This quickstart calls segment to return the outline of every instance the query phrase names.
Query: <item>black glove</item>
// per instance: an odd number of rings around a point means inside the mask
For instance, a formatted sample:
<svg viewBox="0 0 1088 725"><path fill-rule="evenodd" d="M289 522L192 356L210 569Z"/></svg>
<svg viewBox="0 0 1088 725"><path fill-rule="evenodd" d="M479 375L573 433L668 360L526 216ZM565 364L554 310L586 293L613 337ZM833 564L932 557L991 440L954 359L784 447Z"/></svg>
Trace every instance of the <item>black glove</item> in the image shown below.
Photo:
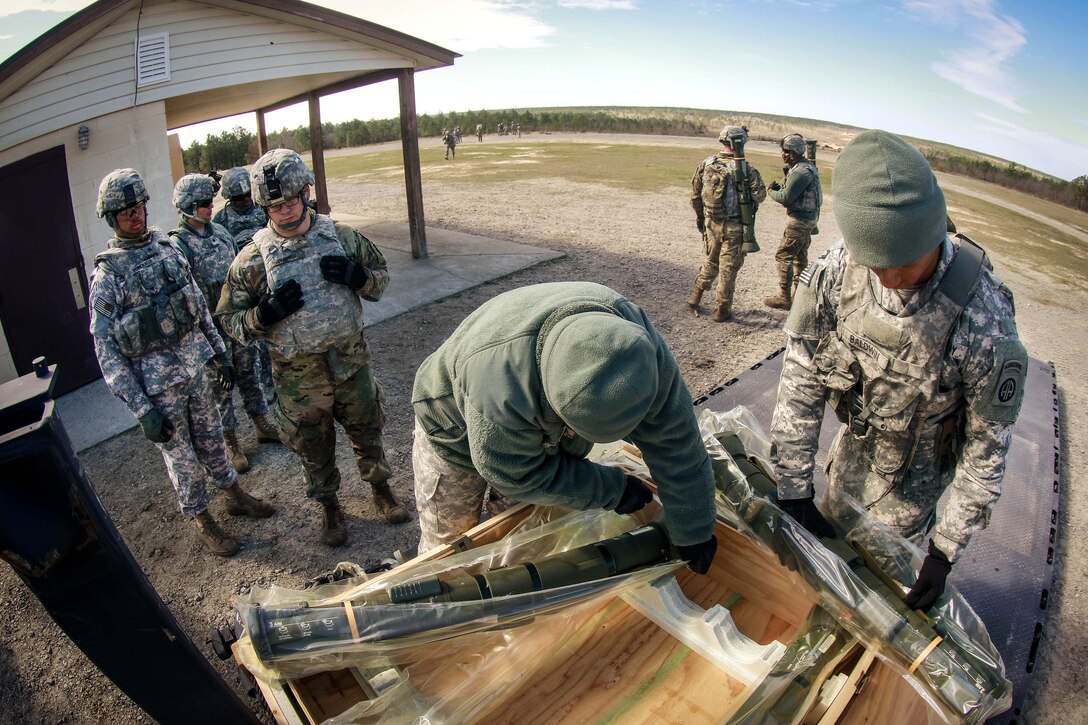
<svg viewBox="0 0 1088 725"><path fill-rule="evenodd" d="M696 224L697 230L701 233L705 233L705 218L702 216L698 216L696 220Z"/></svg>
<svg viewBox="0 0 1088 725"><path fill-rule="evenodd" d="M906 605L912 609L926 611L930 609L945 590L946 579L952 569L952 564L944 553L930 540L929 545L929 553L925 558L914 585L903 600Z"/></svg>
<svg viewBox="0 0 1088 725"><path fill-rule="evenodd" d="M215 356L214 360L217 374L217 380L221 388L225 391L230 391L233 389L235 380L234 370L229 351Z"/></svg>
<svg viewBox="0 0 1088 725"><path fill-rule="evenodd" d="M171 439L174 432L174 427L172 423L156 409L152 408L149 412L138 418L141 427L146 438L151 441L157 443L166 443Z"/></svg>
<svg viewBox="0 0 1088 725"><path fill-rule="evenodd" d="M636 477L627 474L624 492L614 511L619 514L631 514L641 509L652 500L653 496L650 490Z"/></svg>
<svg viewBox="0 0 1088 725"><path fill-rule="evenodd" d="M356 291L365 284L369 276L367 269L362 265L358 264L344 256L325 255L320 259L320 267L324 278L331 282L345 285Z"/></svg>
<svg viewBox="0 0 1088 725"><path fill-rule="evenodd" d="M272 294L267 294L262 297L257 308L257 318L262 326L268 327L281 321L301 308L304 302L301 287L295 279L290 279Z"/></svg>
<svg viewBox="0 0 1088 725"><path fill-rule="evenodd" d="M818 539L826 537L837 537L834 529L827 521L815 505L814 498L810 496L807 498L787 500L779 500L779 506L783 512L789 515Z"/></svg>
<svg viewBox="0 0 1088 725"><path fill-rule="evenodd" d="M773 191L777 191L781 189L781 185L776 181L773 181L769 186L768 188Z"/></svg>
<svg viewBox="0 0 1088 725"><path fill-rule="evenodd" d="M682 560L687 561L690 569L699 574L706 574L715 556L718 543L713 534L709 540L699 544L675 547Z"/></svg>

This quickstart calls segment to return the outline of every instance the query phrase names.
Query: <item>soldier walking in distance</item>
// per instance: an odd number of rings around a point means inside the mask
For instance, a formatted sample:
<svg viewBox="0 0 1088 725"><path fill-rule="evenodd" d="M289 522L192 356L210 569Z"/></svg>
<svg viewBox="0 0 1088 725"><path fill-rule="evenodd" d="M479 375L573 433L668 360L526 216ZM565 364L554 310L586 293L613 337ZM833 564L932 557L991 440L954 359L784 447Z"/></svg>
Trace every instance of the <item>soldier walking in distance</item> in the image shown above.
<svg viewBox="0 0 1088 725"><path fill-rule="evenodd" d="M723 148L720 152L704 160L696 170L692 178L691 204L696 214L696 227L703 234L705 259L695 281L695 289L687 303L693 308L697 308L704 293L717 279L715 321L722 322L731 317L737 275L744 261L743 230L737 185L734 174L736 166L731 137L740 136L747 142L747 132L740 126L726 126L720 133L718 139ZM749 188L752 201L757 205L766 198L766 188L757 169L749 166Z"/></svg>
<svg viewBox="0 0 1088 725"><path fill-rule="evenodd" d="M477 122L475 131L478 139L478 142L482 142L483 134L483 125Z"/></svg>
<svg viewBox="0 0 1088 725"><path fill-rule="evenodd" d="M192 518L198 538L216 555L231 556L238 551L238 542L222 530L209 511L208 476L226 495L227 513L261 518L272 515L274 507L247 494L237 482L237 474L228 459L219 413L214 404L205 365L214 358L217 379L225 388L233 384L233 370L227 348L217 331L204 298L193 279L188 262L172 241L157 228L147 228L147 188L135 169L119 169L104 177L99 189L97 212L113 229L115 235L95 260L95 272L91 287L91 328L98 360L108 388L127 405L137 419L145 436L156 444L162 454L183 513Z"/></svg>
<svg viewBox="0 0 1088 725"><path fill-rule="evenodd" d="M451 154L455 157L455 150L457 143L457 139L455 133L451 131L443 131L443 140L445 147L445 159L448 160Z"/></svg>
<svg viewBox="0 0 1088 725"><path fill-rule="evenodd" d="M993 272L983 251L966 237L949 235L944 197L923 155L901 139L884 131L865 131L842 151L834 171L834 213L844 238L802 273L786 327L787 344L771 430L773 458L782 508L818 537L833 533L813 499L812 475L826 400L844 424L830 453L828 516L843 519L842 494L849 495L891 530L921 547L928 536L928 554L905 602L912 608L928 609L943 592L947 575L975 532L985 527L1000 493L1012 428L1020 409L1028 357L1017 336L1012 293Z"/></svg>
<svg viewBox="0 0 1088 725"><path fill-rule="evenodd" d="M774 181L770 186L770 198L786 207L788 219L780 245L775 256L778 269L780 294L764 298L764 304L769 307L786 310L790 309L793 293L797 286L800 273L808 264L808 252L812 236L816 231L822 203L822 189L817 168L814 162L805 157L805 143L802 136L796 133L785 136L780 142L782 158L787 170L783 187Z"/></svg>
<svg viewBox="0 0 1088 725"><path fill-rule="evenodd" d="M342 477L335 462L335 420L341 424L350 440L361 479L370 483L377 506L389 523L408 521L408 511L396 502L387 482L391 475L381 438L385 418L382 389L370 370L371 354L363 336L363 300L378 301L388 283L387 265L379 249L359 232L313 211L308 204L315 177L296 152L277 148L261 157L253 166L251 181L255 201L265 209L270 221L232 263L216 314L230 336L242 343L262 337L269 347L278 399L276 416L285 444L302 458L307 496L318 500L325 510L321 538L329 546L341 546L348 540L338 493Z"/></svg>
<svg viewBox="0 0 1088 725"><path fill-rule="evenodd" d="M231 263L238 252L235 242L226 228L211 221L213 189L211 177L190 173L180 179L174 189L173 202L179 213L179 227L170 232L170 236L186 257L196 283L211 306L217 304ZM244 408L253 421L258 443L280 443L278 430L268 414L268 405L258 375L259 360L256 345L238 343L223 335L235 373L235 382L241 393ZM215 392L231 463L240 474L250 469L249 461L237 438L237 423L231 387L216 385Z"/></svg>

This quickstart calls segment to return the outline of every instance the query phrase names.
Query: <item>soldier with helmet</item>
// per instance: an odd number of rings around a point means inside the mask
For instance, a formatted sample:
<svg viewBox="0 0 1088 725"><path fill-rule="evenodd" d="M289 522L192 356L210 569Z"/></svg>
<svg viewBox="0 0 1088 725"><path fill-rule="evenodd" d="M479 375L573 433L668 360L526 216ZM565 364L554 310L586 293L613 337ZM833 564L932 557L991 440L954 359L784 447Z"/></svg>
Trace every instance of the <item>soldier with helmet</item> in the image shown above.
<svg viewBox="0 0 1088 725"><path fill-rule="evenodd" d="M230 232L239 248L243 247L251 241L254 233L267 225L267 217L264 211L254 203L252 198L249 171L241 167L233 167L222 175L221 195L228 203L212 216L212 221L225 227ZM215 300L208 303L214 304Z"/></svg>
<svg viewBox="0 0 1088 725"><path fill-rule="evenodd" d="M91 326L97 356L107 387L129 407L147 438L156 444L163 456L183 513L193 519L197 536L215 555L230 556L238 551L238 541L224 532L210 513L206 479L209 475L226 496L227 513L262 518L274 513L272 506L247 494L237 482L237 474L228 459L219 412L214 405L205 364L214 359L217 380L225 387L233 385L233 369L225 344L216 329L204 297L193 278L189 264L174 243L157 228L147 228L147 188L134 169L119 169L104 177L99 189L97 212L113 229L115 235L95 260L95 271L90 291Z"/></svg>
<svg viewBox="0 0 1088 725"><path fill-rule="evenodd" d="M238 252L234 239L225 227L211 221L214 190L213 179L203 174L188 174L180 179L174 188L173 203L179 214L180 226L169 233L188 261L194 279L210 306L217 304L231 263ZM224 335L245 409L252 420L259 443L279 443L279 433L268 413L269 408L259 378L259 363L256 344L242 345ZM237 437L237 418L234 408L232 387L216 386L216 398L232 465L240 473L250 470L249 461Z"/></svg>
<svg viewBox="0 0 1088 725"><path fill-rule="evenodd" d="M778 479L778 496L782 508L818 537L833 533L814 501L812 477L826 400L843 424L829 457L827 515L841 521L849 514L843 493L859 503L874 519L920 547L928 540L928 552L906 601L911 608L928 609L944 590L945 580L974 533L985 527L999 496L1012 429L1020 410L1028 357L1017 335L1012 293L993 272L983 250L964 236L948 234L945 200L927 161L915 148L892 134L877 130L861 133L841 152L834 173L834 213L844 238L802 273L786 327L787 345L771 429L772 457Z"/></svg>
<svg viewBox="0 0 1088 725"><path fill-rule="evenodd" d="M782 161L786 164L784 186L774 182L770 185L770 198L785 206L788 218L781 242L775 256L778 269L780 292L776 295L764 298L764 304L769 307L786 310L790 309L799 276L808 263L808 251L813 233L817 233L817 224L822 204L822 189L818 171L815 162L805 157L805 139L799 134L794 133L786 136L780 141Z"/></svg>
<svg viewBox="0 0 1088 725"><path fill-rule="evenodd" d="M352 445L361 479L370 483L375 501L387 521L398 524L408 520L407 510L395 501L387 480L392 476L381 440L385 418L382 388L370 370L371 354L363 335L363 300L378 301L388 282L386 262L378 248L362 234L312 210L309 203L314 176L296 152L278 148L264 155L254 164L251 177L254 200L265 209L270 221L232 263L216 313L229 335L242 343L262 338L268 345L278 397L276 414L285 444L302 458L307 496L321 502L325 515L320 539L329 546L341 546L348 540L338 493L342 477L336 464L334 419L342 425Z"/></svg>
<svg viewBox="0 0 1088 725"><path fill-rule="evenodd" d="M737 135L747 142L747 131L741 126L725 126L717 137L723 150L704 160L696 170L692 178L691 204L696 214L696 227L703 234L705 259L695 281L695 290L687 302L690 307L697 309L703 294L717 279L715 321L722 322L731 318L736 278L745 258L740 203L734 172L735 164L732 138ZM766 198L766 188L757 169L749 165L749 188L752 201L757 205Z"/></svg>

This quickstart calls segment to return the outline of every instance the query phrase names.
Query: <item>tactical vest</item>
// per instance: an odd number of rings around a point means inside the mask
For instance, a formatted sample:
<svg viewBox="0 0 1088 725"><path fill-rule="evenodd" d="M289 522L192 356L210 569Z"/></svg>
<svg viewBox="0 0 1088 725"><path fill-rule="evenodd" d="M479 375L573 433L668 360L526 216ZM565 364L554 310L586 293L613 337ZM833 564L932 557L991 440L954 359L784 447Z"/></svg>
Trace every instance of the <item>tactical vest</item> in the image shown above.
<svg viewBox="0 0 1088 725"><path fill-rule="evenodd" d="M263 211L259 207L253 206L245 213L237 211L229 204L222 209L219 223L226 227L233 237L238 247L241 248L251 242L253 237L256 232L267 225L267 219Z"/></svg>
<svg viewBox="0 0 1088 725"><path fill-rule="evenodd" d="M122 280L123 299L120 310L113 322L112 331L122 355L132 358L175 346L193 329L200 314L197 289L187 264L178 251L169 241L161 238L141 247L132 249L110 248L96 255L95 262Z"/></svg>
<svg viewBox="0 0 1088 725"><path fill-rule="evenodd" d="M848 475L867 465L866 478L874 480L866 489L878 497L898 484L906 491L919 491L944 485L942 474L949 473L963 436L964 400L962 381L942 381L943 362L950 336L980 279L985 253L969 240L962 244L930 300L910 317L898 317L881 308L872 290L869 269L852 262L845 267L839 303L837 330L823 339L812 358L827 388L827 399L844 425L829 470L829 477ZM874 501L861 501L866 507Z"/></svg>
<svg viewBox="0 0 1088 725"><path fill-rule="evenodd" d="M816 215L822 205L822 189L819 177L819 173L815 163L807 159L803 159L790 169L789 174L800 173L803 167L810 170L812 182L805 190L787 209L787 214L803 213L807 215Z"/></svg>
<svg viewBox="0 0 1088 725"><path fill-rule="evenodd" d="M702 198L705 215L718 222L728 218L738 218L740 214L739 200L734 176L735 162L732 158L725 158L717 155L707 159L704 163L703 174Z"/></svg>
<svg viewBox="0 0 1088 725"><path fill-rule="evenodd" d="M347 286L325 280L320 269L320 258L326 255L344 256L345 252L330 217L315 214L312 228L302 237L284 241L267 228L258 232L253 239L264 261L269 288L274 291L291 279L296 280L304 291L304 304L301 309L274 325L265 339L288 358L298 354L322 353L332 349L347 347L360 339L363 328L363 314L360 298Z"/></svg>
<svg viewBox="0 0 1088 725"><path fill-rule="evenodd" d="M232 240L226 239L212 227L208 226L210 232L208 236L204 237L190 229L184 228L172 230L169 234L179 245L190 252L186 255L189 260L193 277L205 296L208 306L213 309L217 305L222 287L226 280L228 271L235 256L234 246Z"/></svg>

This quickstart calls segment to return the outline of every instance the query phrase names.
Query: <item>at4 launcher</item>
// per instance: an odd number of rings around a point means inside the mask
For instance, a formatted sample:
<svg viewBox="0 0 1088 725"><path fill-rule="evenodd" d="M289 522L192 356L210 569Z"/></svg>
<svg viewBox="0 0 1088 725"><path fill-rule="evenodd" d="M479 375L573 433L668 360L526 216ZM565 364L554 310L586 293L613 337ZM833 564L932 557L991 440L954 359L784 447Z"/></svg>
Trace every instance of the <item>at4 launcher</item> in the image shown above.
<svg viewBox="0 0 1088 725"><path fill-rule="evenodd" d="M745 135L741 133L737 133L730 136L730 140L734 159L734 179L737 192L743 235L742 252L751 253L760 251L755 234L755 216L757 205L752 197L750 183L750 169L744 153Z"/></svg>
<svg viewBox="0 0 1088 725"><path fill-rule="evenodd" d="M820 593L820 606L832 613L847 631L910 678L918 691L945 715L962 722L979 723L1007 708L1011 698L1011 683L1004 677L1004 666L979 620L956 620L956 610L970 610L960 596L946 607L939 604L926 613L911 610L902 602L903 586L888 575L864 547L838 538L824 537L817 546L813 537L777 507L777 486L761 460L750 456L739 436L729 432L714 435L740 473L739 477L724 458L711 456L717 488L743 529L773 550Z"/></svg>

